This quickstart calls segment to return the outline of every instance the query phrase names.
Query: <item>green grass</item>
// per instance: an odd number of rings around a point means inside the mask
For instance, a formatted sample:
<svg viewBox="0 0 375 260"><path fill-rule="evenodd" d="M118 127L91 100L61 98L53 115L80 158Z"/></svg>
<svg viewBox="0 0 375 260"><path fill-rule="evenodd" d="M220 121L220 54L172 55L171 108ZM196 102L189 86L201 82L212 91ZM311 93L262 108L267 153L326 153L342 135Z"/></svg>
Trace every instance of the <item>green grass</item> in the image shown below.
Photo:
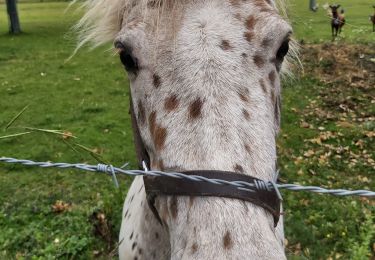
<svg viewBox="0 0 375 260"><path fill-rule="evenodd" d="M330 18L328 15L327 10L323 8L325 3L333 4L334 3L340 3L345 12L346 24L343 28L342 33L338 39L340 41L349 41L359 43L375 43L375 33L372 33L372 24L369 20L369 16L374 13L372 6L375 2L371 0L351 0L329 1L316 1L319 5L319 9L315 13L309 10L308 5L309 1L293 0L289 0L290 4L290 9L289 13L295 33L296 39L314 43L325 42L331 40L331 31Z"/></svg>
<svg viewBox="0 0 375 260"><path fill-rule="evenodd" d="M329 89L336 86L328 86L308 77L300 80L291 86L284 88L284 102L282 131L279 140L279 163L284 181L288 183L297 183L305 185L323 186L327 188L374 189L373 176L375 172L373 163L368 163L366 157L374 158L373 139L364 137L365 132L369 130L365 124L353 123L352 127L348 129L335 125L340 119L340 113L333 114L337 117L328 120L320 115L320 110L316 111L315 108L323 108L324 113L330 110L325 106L331 103L322 101L322 96L326 96ZM303 258L315 259L332 257L332 259L366 259L375 253L371 247L375 243L374 221L374 204L369 201L352 198L341 198L312 194L286 192L284 196L284 205L286 209L286 236L290 244L291 255L298 255ZM322 141L322 146L310 141L326 134L333 134L332 138ZM301 128L301 122L307 122L312 129ZM364 146L360 148L354 144L359 140L364 141ZM346 95L355 94L352 89L344 89ZM351 165L354 155L359 155L357 163ZM365 111L366 115L374 115L373 111ZM347 152L341 152L342 147L347 147ZM370 152L366 156L360 153L364 151ZM370 98L364 102L369 106ZM374 123L368 127L373 131ZM324 126L324 131L318 128ZM306 152L311 151L311 156ZM332 99L338 98L333 95Z"/></svg>
<svg viewBox="0 0 375 260"><path fill-rule="evenodd" d="M128 107L128 86L117 57L106 51L108 46L89 52L83 50L69 62L65 62L74 49L74 42L67 33L79 15L70 11L64 14L67 3L24 3L19 5L23 34L15 37L7 34L7 22L4 5L0 5L0 88L1 93L0 112L0 136L24 131L23 126L70 131L79 139L70 140L94 149L105 160L117 166L129 161L131 169L136 167ZM107 258L115 247L121 219L122 204L131 179L119 176L120 190L115 189L110 178L90 173L68 170L30 168L12 165L0 165L0 259L16 258L41 259L57 257L86 259L96 257ZM325 84L308 68L332 66L332 61L324 59L322 63L305 61L306 73L296 80L286 84L283 95L283 124L279 142L280 163L283 179L289 182L337 187L374 189L374 168L362 152L366 149L370 158L374 158L373 139L364 134L375 130L373 121L359 122L352 119L374 117L374 108L370 97L374 95L374 87L366 90L349 87L344 84ZM374 253L374 203L356 198L340 198L304 193L284 192L286 215L286 231L289 258L334 259L369 259ZM15 138L0 140L0 156L6 156L44 161L81 162L96 163L95 159L87 152L77 147L75 151L65 144L59 135L44 133L36 133ZM318 14L308 13L306 4L293 6L292 13L297 37L309 42L330 41L329 21L325 22L321 9ZM342 42L371 42L375 34L364 33L370 26L366 19L369 1L343 1L342 5L347 9L347 21L363 28L363 32L351 34L348 27ZM330 106L333 102L345 103L350 96L357 104L353 114L344 115L336 106ZM335 134L321 145L308 141L329 131ZM27 109L8 131L2 131L9 121L28 104ZM98 216L101 212L106 216L105 233L98 234ZM67 207L65 211L58 213L52 207L60 204L59 200ZM320 110L333 113L333 119L319 116ZM337 124L345 115L350 127L343 127ZM313 126L308 129L299 127L302 121ZM327 161L319 157L331 151ZM313 29L300 21L301 16L308 22ZM363 143L361 148L356 144L360 139ZM311 155L305 156L306 151L313 151ZM341 154L340 147L348 147Z"/></svg>
<svg viewBox="0 0 375 260"><path fill-rule="evenodd" d="M82 51L69 62L65 62L74 49L74 42L69 40L67 33L78 16L70 11L64 14L67 3L19 4L20 16L24 34L14 37L7 34L7 21L5 16L4 5L0 5L0 57L0 88L1 92L0 115L1 136L11 132L23 132L23 129L11 129L7 132L1 131L10 119L25 106L30 106L14 126L31 126L40 128L68 130L78 137L77 143L93 148L102 153L104 158L115 165L121 165L125 162L131 162L131 167L135 167L135 158L128 112L128 85L125 79L117 58L103 48L91 53ZM110 178L90 173L19 167L1 165L0 184L0 259L18 254L28 256L51 257L55 255L70 256L79 255L83 257L90 256L96 251L107 255L114 245L108 247L108 243L93 233L93 224L89 220L91 215L98 210L104 212L109 222L113 224L112 235L116 241L120 223L122 204L131 178L120 177L121 189L115 190ZM97 163L92 157L81 149L78 154L65 145L60 136L36 133L17 138L0 140L0 154L14 157L56 161ZM70 211L58 215L50 209L58 199L73 205Z"/></svg>

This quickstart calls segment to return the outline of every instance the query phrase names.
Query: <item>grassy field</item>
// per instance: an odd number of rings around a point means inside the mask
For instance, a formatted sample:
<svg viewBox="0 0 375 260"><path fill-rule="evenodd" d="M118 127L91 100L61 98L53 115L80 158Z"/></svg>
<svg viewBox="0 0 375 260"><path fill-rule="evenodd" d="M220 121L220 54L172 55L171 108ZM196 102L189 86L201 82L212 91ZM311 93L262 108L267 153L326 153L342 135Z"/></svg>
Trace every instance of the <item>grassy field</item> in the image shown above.
<svg viewBox="0 0 375 260"><path fill-rule="evenodd" d="M1 131L14 116L28 104L28 109L7 131L3 131L0 136L27 131L26 127L63 130L65 136L38 131L21 137L0 139L0 155L44 161L80 162L97 163L95 157L118 166L130 161L130 168L136 167L128 109L128 86L118 60L104 46L93 52L81 51L70 62L65 62L74 49L74 42L68 32L80 14L69 11L64 14L67 3L23 3L19 5L23 34L16 37L7 35L7 22L4 5L0 5L0 112L0 127ZM371 2L362 0L354 1L344 0L340 2L346 10L348 22L353 25L345 27L344 35L334 44L330 44L330 28L322 7L316 15L307 11L307 2L303 5L294 0L291 12L297 38L307 43L323 43L303 46L302 57L304 69L295 80L286 82L283 93L283 124L278 146L283 181L296 183L337 187L375 189L373 178L375 172L374 151L375 110L374 106L375 66L371 59L375 58L375 33L370 33L371 27L367 17L371 12ZM0 165L0 259L91 258L114 258L123 200L131 179L119 176L120 189L116 190L110 177L69 170L30 168L11 165ZM374 257L375 244L374 217L374 202L366 199L333 197L303 193L284 192L287 246L288 256L292 259L367 259ZM91 154L75 143L91 148ZM77 138L66 138L68 133L74 134Z"/></svg>
<svg viewBox="0 0 375 260"><path fill-rule="evenodd" d="M327 3L340 3L345 12L346 24L343 28L342 34L340 35L339 40L360 43L374 43L375 37L372 31L372 25L369 19L369 15L372 15L374 11L372 7L375 1L369 0L351 0L329 1L316 1L319 5L318 11L315 13L308 10L308 1L304 1L303 5L300 0L289 0L290 4L290 8L289 12L295 32L296 38L307 42L322 43L330 40L331 35L330 18L327 12Z"/></svg>

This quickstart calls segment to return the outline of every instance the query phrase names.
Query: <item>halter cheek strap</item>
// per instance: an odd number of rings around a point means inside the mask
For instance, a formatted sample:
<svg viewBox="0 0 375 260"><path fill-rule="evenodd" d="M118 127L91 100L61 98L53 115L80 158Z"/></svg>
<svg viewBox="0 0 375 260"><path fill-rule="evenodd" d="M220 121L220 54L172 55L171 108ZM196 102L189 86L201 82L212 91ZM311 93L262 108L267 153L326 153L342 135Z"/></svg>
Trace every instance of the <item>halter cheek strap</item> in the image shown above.
<svg viewBox="0 0 375 260"><path fill-rule="evenodd" d="M222 185L206 182L200 182L187 179L180 179L162 176L158 177L154 176L143 176L149 206L160 224L163 224L155 205L155 200L158 195L185 196L214 197L218 197L236 199L250 202L265 209L273 216L275 228L279 220L280 212L281 197L276 187L269 182L268 183L254 177L233 172L210 170L199 170L197 171L186 171L181 173L192 176L201 176L210 179L219 179L229 181L241 181L253 184L253 188L246 189L237 187L230 185ZM138 161L140 169L144 169L143 162L149 170L150 167L150 159L140 134L139 128L136 119L133 105L133 101L130 95L130 111L136 151Z"/></svg>

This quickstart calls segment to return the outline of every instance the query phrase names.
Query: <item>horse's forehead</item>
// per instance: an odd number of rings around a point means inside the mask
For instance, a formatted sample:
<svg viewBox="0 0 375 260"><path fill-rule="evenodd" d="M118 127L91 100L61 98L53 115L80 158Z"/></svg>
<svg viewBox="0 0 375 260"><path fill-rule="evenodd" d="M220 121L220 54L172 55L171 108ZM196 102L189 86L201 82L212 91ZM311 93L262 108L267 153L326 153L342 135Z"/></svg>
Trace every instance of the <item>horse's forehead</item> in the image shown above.
<svg viewBox="0 0 375 260"><path fill-rule="evenodd" d="M177 23L179 18L189 15L198 15L200 10L209 8L212 13L206 13L207 16L214 16L215 13L223 11L231 13L239 18L241 14L268 13L268 17L274 17L281 18L278 14L278 9L274 0L214 0L206 1L202 0L198 1L186 0L143 0L134 5L126 12L123 26L129 23L129 21L140 20L144 20L150 25L158 25L160 21L164 18L172 19L177 17ZM258 18L262 20L262 15ZM229 22L228 20L222 22Z"/></svg>
<svg viewBox="0 0 375 260"><path fill-rule="evenodd" d="M127 13L127 17L124 18L120 34L134 28L139 24L143 24L142 30L146 37L151 37L154 43L162 39L173 40L186 22L194 24L201 24L202 28L207 24L213 24L216 26L215 30L222 35L227 33L232 35L232 31L242 31L244 28L259 37L267 34L278 33L279 28L287 30L290 29L289 25L280 14L272 0L212 0L206 1L174 0L173 3L163 5L161 1L150 1L146 6L138 5L134 7L134 12ZM248 33L246 38L249 39L253 36ZM227 26L234 24L241 26ZM256 24L258 28L253 30ZM159 45L158 49L163 49Z"/></svg>
<svg viewBox="0 0 375 260"><path fill-rule="evenodd" d="M182 71L171 70L172 66L179 68L188 67L189 71L196 70L216 73L221 70L229 72L221 77L230 77L229 73L242 76L246 70L253 70L252 75L257 75L262 71L274 64L272 55L276 53L281 44L292 30L289 24L279 13L271 1L261 0L174 0L185 4L171 5L162 10L149 6L145 9L141 6L135 6L132 15L123 26L121 31L117 35L117 39L132 46L133 53L143 68L159 72L162 79L170 78L174 80L181 77L185 80L190 77ZM231 64L238 69L234 70L228 69L223 70L226 64ZM248 63L256 66L244 66ZM163 66L170 63L171 66ZM147 9L147 13L142 12ZM210 63L205 63L209 59Z"/></svg>

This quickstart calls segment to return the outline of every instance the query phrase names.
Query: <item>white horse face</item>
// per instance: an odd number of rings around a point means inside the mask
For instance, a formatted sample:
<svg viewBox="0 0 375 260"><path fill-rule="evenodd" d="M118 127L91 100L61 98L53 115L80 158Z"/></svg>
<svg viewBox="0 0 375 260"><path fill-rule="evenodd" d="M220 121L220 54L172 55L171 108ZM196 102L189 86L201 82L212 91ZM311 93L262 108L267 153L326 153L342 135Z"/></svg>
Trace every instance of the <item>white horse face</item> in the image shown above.
<svg viewBox="0 0 375 260"><path fill-rule="evenodd" d="M183 1L173 4L166 3L164 8L149 4L146 12L141 4L133 7L123 20L123 25L115 40L115 45L119 50L121 59L128 73L133 98L141 132L155 167L160 159L170 167L186 168L188 165L176 157L175 146L187 153L206 140L213 149L223 150L223 143L215 145L217 140L214 135L210 137L197 136L187 130L199 125L222 124L210 128L226 129L228 133L226 138L238 135L242 140L243 134L237 135L238 128L244 131L254 129L253 134L263 138L273 138L279 126L279 105L280 86L279 75L284 58L288 51L289 39L291 27L277 12L272 3L260 0L254 1L233 1L212 0L208 1ZM188 160L200 158L200 152Z"/></svg>
<svg viewBox="0 0 375 260"><path fill-rule="evenodd" d="M129 0L113 0L113 7L101 0L95 0L80 25L88 29L82 42L93 40L100 43L107 39L113 39L129 78L137 123L143 140L150 156L152 169L169 170L214 170L233 171L266 180L275 180L276 145L275 140L280 121L280 74L285 56L288 52L291 27L278 12L272 0L167 0L163 1ZM282 220L275 231L272 216L262 208L240 200L211 197L184 197L158 196L155 205L164 225L157 223L146 203L142 178L133 183L124 206L123 222L120 237L120 256L127 259L280 259L285 257L283 247Z"/></svg>

